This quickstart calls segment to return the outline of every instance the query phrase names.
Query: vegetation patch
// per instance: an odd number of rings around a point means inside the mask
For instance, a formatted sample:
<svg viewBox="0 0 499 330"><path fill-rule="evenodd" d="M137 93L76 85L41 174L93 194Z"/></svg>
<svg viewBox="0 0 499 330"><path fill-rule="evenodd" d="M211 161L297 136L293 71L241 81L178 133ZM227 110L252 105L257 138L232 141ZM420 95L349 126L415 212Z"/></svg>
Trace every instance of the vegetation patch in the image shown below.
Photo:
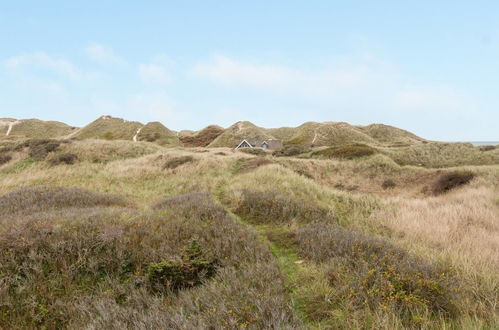
<svg viewBox="0 0 499 330"><path fill-rule="evenodd" d="M166 290L177 291L181 289L194 287L200 284L205 280L210 278L215 274L218 263L218 259L208 259L197 240L192 240L190 244L185 250L181 261L174 260L157 263L152 263L148 266L147 273L147 277L152 290L158 292L163 292Z"/></svg>
<svg viewBox="0 0 499 330"><path fill-rule="evenodd" d="M493 145L483 145L485 146L481 146L480 145L479 150L484 152L489 151L491 151L497 149L497 146Z"/></svg>
<svg viewBox="0 0 499 330"><path fill-rule="evenodd" d="M261 148L239 148L241 149L236 149L241 152L258 156L265 156L267 153Z"/></svg>
<svg viewBox="0 0 499 330"><path fill-rule="evenodd" d="M194 162L196 160L191 156L179 156L181 157L177 157L167 160L163 166L163 169L174 169L188 163Z"/></svg>
<svg viewBox="0 0 499 330"><path fill-rule="evenodd" d="M61 165L59 164L73 165L78 160L78 156L76 154L72 153L64 153L55 156L50 159L50 163L53 165Z"/></svg>
<svg viewBox="0 0 499 330"><path fill-rule="evenodd" d="M287 157L294 156L306 153L311 151L311 149L309 146L290 144L292 145L287 145L280 149L276 150L272 153L273 156L280 157Z"/></svg>
<svg viewBox="0 0 499 330"><path fill-rule="evenodd" d="M35 186L33 187L26 187L0 196L0 214L4 216L22 213L25 214L56 209L76 207L74 208L105 206L114 206L129 207L133 205L123 197L114 195L103 194L82 189L76 188L55 187L45 186Z"/></svg>
<svg viewBox="0 0 499 330"><path fill-rule="evenodd" d="M376 148L361 144L356 144L354 145L334 147L317 150L312 153L313 156L317 156L329 158L354 159L363 157L370 156L378 152Z"/></svg>
<svg viewBox="0 0 499 330"><path fill-rule="evenodd" d="M252 171L262 166L273 164L274 164L274 162L270 160L265 158L257 157L258 158L253 158L238 160L236 164L235 165L234 170L233 172L238 174L251 172Z"/></svg>
<svg viewBox="0 0 499 330"><path fill-rule="evenodd" d="M382 188L386 190L387 189L392 189L396 187L396 184L394 180L392 179L385 179L382 184Z"/></svg>
<svg viewBox="0 0 499 330"><path fill-rule="evenodd" d="M211 220L222 217L225 217L225 211L221 205L215 203L208 192L193 192L191 193L183 194L164 199L153 205L152 208L156 210L168 210L190 218L194 217L204 221Z"/></svg>
<svg viewBox="0 0 499 330"><path fill-rule="evenodd" d="M335 291L333 309L348 302L355 309L361 309L367 308L373 311L395 311L406 325L413 325L420 321L420 315L425 315L428 311L437 316L454 317L459 313L455 303L458 296L454 289L457 282L449 270L410 255L404 250L382 240L369 237L365 235L323 223L312 223L300 229L297 234L296 238L299 245L299 254L308 259L318 262L328 262L335 271L329 275L329 284Z"/></svg>
<svg viewBox="0 0 499 330"><path fill-rule="evenodd" d="M454 172L449 172L441 174L432 186L431 190L436 195L445 193L451 190L464 185L468 184L475 176L475 174L469 171L452 171Z"/></svg>
<svg viewBox="0 0 499 330"><path fill-rule="evenodd" d="M306 222L321 221L331 222L335 221L335 216L331 210L314 204L308 201L279 194L275 191L265 191L243 190L238 204L234 211L235 213L256 224L269 224L290 223L294 221L308 223Z"/></svg>
<svg viewBox="0 0 499 330"><path fill-rule="evenodd" d="M9 154L0 154L0 165L1 165L5 164L11 160L12 160L12 156Z"/></svg>
<svg viewBox="0 0 499 330"><path fill-rule="evenodd" d="M187 147L206 147L212 142L220 135L224 132L224 128L214 125L210 125L194 135L190 136L184 136L180 137L180 141Z"/></svg>
<svg viewBox="0 0 499 330"><path fill-rule="evenodd" d="M18 145L15 149L18 151L28 147L30 157L36 160L44 160L48 154L58 149L62 143L68 143L69 141L63 141L48 139L30 139Z"/></svg>

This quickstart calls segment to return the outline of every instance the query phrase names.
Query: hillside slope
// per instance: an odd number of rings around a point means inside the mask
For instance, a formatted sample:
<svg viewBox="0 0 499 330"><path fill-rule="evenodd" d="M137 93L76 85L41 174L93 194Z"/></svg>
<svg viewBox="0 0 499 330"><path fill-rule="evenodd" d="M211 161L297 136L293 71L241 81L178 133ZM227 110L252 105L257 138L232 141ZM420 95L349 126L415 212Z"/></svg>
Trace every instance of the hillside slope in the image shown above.
<svg viewBox="0 0 499 330"><path fill-rule="evenodd" d="M180 146L181 143L176 133L172 131L159 122L149 122L138 130L135 136L131 139L137 141L142 141L153 142L163 146Z"/></svg>
<svg viewBox="0 0 499 330"><path fill-rule="evenodd" d="M243 139L252 140L263 140L275 138L264 129L259 127L248 121L241 121L234 124L228 128L221 134L212 142L207 147L228 147L233 148L237 146Z"/></svg>
<svg viewBox="0 0 499 330"><path fill-rule="evenodd" d="M142 123L129 121L119 118L114 118L110 116L101 116L101 117L82 128L71 137L78 139L94 139L117 140L132 140L137 132L143 125Z"/></svg>
<svg viewBox="0 0 499 330"><path fill-rule="evenodd" d="M181 142L187 147L206 147L211 143L220 135L225 131L222 127L215 125L210 125L198 132L189 135L184 131L184 135L180 137Z"/></svg>
<svg viewBox="0 0 499 330"><path fill-rule="evenodd" d="M55 121L44 121L37 119L26 119L18 120L10 118L0 118L0 139L18 139L35 138L37 139L54 138L66 135L76 130L76 128L61 122Z"/></svg>

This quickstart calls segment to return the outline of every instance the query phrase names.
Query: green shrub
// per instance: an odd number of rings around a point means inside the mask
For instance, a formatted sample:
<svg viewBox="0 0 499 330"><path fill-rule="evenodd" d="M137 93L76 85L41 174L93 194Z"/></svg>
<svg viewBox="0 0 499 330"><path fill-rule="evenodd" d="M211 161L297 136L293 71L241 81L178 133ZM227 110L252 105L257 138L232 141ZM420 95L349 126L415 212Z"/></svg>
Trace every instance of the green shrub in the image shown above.
<svg viewBox="0 0 499 330"><path fill-rule="evenodd" d="M181 261L165 261L158 263L151 263L148 267L147 272L147 276L150 286L154 291L161 292L168 290L177 291L181 289L193 287L199 285L205 280L210 278L215 274L218 261L215 259L207 260L200 245L197 240L192 240L190 244L185 251Z"/></svg>
<svg viewBox="0 0 499 330"><path fill-rule="evenodd" d="M397 186L396 185L396 184L394 180L390 179L385 179L387 180L384 180L382 184L382 188L386 190L387 189L391 189Z"/></svg>
<svg viewBox="0 0 499 330"><path fill-rule="evenodd" d="M313 156L317 156L329 158L333 158L354 159L369 156L374 154L378 152L378 150L372 147L366 145L359 144L355 145L344 146L334 147L330 147L323 149L317 150L312 153Z"/></svg>
<svg viewBox="0 0 499 330"><path fill-rule="evenodd" d="M181 157L176 157L169 160L163 165L163 169L174 169L185 164L192 162L194 162L194 158L191 156L179 156Z"/></svg>
<svg viewBox="0 0 499 330"><path fill-rule="evenodd" d="M10 161L11 159L12 161L12 156L8 154L0 154L0 165L2 165Z"/></svg>
<svg viewBox="0 0 499 330"><path fill-rule="evenodd" d="M305 153L310 152L311 148L309 146L297 145L287 145L282 148L274 151L271 155L278 157L286 157L299 155Z"/></svg>
<svg viewBox="0 0 499 330"><path fill-rule="evenodd" d="M62 143L68 143L71 141L63 141L48 139L30 139L18 145L15 149L19 151L25 148L29 148L29 156L36 160L44 160L48 154L58 149Z"/></svg>
<svg viewBox="0 0 499 330"><path fill-rule="evenodd" d="M433 184L431 189L433 193L437 195L445 193L451 190L464 185L468 184L475 176L475 174L469 171L455 171L453 172L449 172L441 174L438 178Z"/></svg>
<svg viewBox="0 0 499 330"><path fill-rule="evenodd" d="M76 154L72 153L65 153L56 156L51 159L50 162L53 165L65 164L70 165L74 164L78 159L78 157Z"/></svg>
<svg viewBox="0 0 499 330"><path fill-rule="evenodd" d="M270 160L265 158L258 157L256 158L242 159L238 160L234 166L233 171L234 174L238 174L245 173L252 171L262 166L273 164L274 162Z"/></svg>
<svg viewBox="0 0 499 330"><path fill-rule="evenodd" d="M326 221L333 222L335 218L332 211L305 200L294 198L279 194L275 191L261 191L243 190L241 193L241 198L234 212L252 222L261 224L280 223L290 223L295 220L299 222Z"/></svg>
<svg viewBox="0 0 499 330"><path fill-rule="evenodd" d="M489 151L495 150L498 147L494 145L483 145L485 146L481 146L480 145L479 150L484 152Z"/></svg>
<svg viewBox="0 0 499 330"><path fill-rule="evenodd" d="M259 148L239 148L238 151L243 152L249 154L260 156L264 156L267 154L263 149Z"/></svg>
<svg viewBox="0 0 499 330"><path fill-rule="evenodd" d="M296 236L299 247L299 254L306 258L319 262L330 262L336 270L335 275L330 277L330 286L335 288L339 305L346 300L358 309L368 308L374 311L394 310L409 325L418 319L418 315L424 315L427 311L448 317L456 316L458 312L455 302L458 296L454 289L456 280L449 270L410 255L404 250L382 240L369 237L359 233L343 229L337 226L320 223L312 223L300 229Z"/></svg>

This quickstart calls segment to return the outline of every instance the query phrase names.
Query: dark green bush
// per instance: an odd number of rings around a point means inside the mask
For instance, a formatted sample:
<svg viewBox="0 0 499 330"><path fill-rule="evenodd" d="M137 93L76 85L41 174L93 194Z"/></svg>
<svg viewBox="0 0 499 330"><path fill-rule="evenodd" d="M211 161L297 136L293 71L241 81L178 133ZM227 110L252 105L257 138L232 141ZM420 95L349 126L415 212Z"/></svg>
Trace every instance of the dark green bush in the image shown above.
<svg viewBox="0 0 499 330"><path fill-rule="evenodd" d="M245 173L252 171L258 168L259 167L271 164L275 163L274 162L270 160L265 158L257 157L258 158L253 158L239 159L234 166L233 171L234 174L238 174Z"/></svg>
<svg viewBox="0 0 499 330"><path fill-rule="evenodd" d="M333 222L335 218L332 211L305 200L294 198L279 194L275 191L261 191L243 190L241 193L241 198L234 212L252 222L261 224L282 223L290 223L295 220L299 222L326 221Z"/></svg>
<svg viewBox="0 0 499 330"><path fill-rule="evenodd" d="M165 261L158 263L153 263L148 266L147 272L147 276L151 289L158 292L163 292L167 290L177 291L181 289L193 287L199 285L205 280L210 278L215 274L218 263L217 259L207 259L203 250L197 240L192 240L190 244L185 250L184 254L181 261L174 260L170 261Z"/></svg>
<svg viewBox="0 0 499 330"><path fill-rule="evenodd" d="M387 189L391 189L397 186L396 185L396 184L394 180L390 179L385 179L387 180L384 180L382 184L382 188L386 190Z"/></svg>
<svg viewBox="0 0 499 330"><path fill-rule="evenodd" d="M276 150L272 153L273 156L280 157L286 157L299 155L305 153L310 152L311 148L309 146L299 145L295 145L291 144L293 145L287 145L280 149Z"/></svg>
<svg viewBox="0 0 499 330"><path fill-rule="evenodd" d="M330 147L323 149L317 150L312 153L313 156L316 156L330 158L355 159L372 155L378 152L378 150L372 147L365 145L359 144L354 145L334 147Z"/></svg>
<svg viewBox="0 0 499 330"><path fill-rule="evenodd" d="M163 165L163 169L174 169L178 167L187 163L194 162L194 158L191 156L179 156L181 157L176 157L169 160Z"/></svg>
<svg viewBox="0 0 499 330"><path fill-rule="evenodd" d="M56 156L51 159L50 162L53 165L65 164L70 165L74 164L78 159L78 157L76 154L70 153L65 153Z"/></svg>
<svg viewBox="0 0 499 330"><path fill-rule="evenodd" d="M264 156L267 154L263 149L259 148L241 148L236 150L249 154L260 156Z"/></svg>
<svg viewBox="0 0 499 330"><path fill-rule="evenodd" d="M331 262L337 270L336 275L332 277L330 285L336 289L339 302L348 301L360 309L367 307L374 311L388 309L396 311L408 324L417 319L418 313L424 313L428 310L435 314L450 317L456 316L458 312L455 303L458 296L454 288L457 282L449 270L408 254L406 251L382 240L369 237L359 233L343 229L337 226L320 223L312 223L299 230L296 237L299 248L299 254L306 258L319 262Z"/></svg>
<svg viewBox="0 0 499 330"><path fill-rule="evenodd" d="M481 146L480 145L479 150L484 152L489 151L495 150L498 147L494 145L483 145L485 146Z"/></svg>
<svg viewBox="0 0 499 330"><path fill-rule="evenodd" d="M437 180L433 183L431 191L436 195L445 193L451 190L464 185L468 184L475 176L475 174L469 171L455 171L453 172L449 172L441 174Z"/></svg>
<svg viewBox="0 0 499 330"><path fill-rule="evenodd" d="M69 143L69 141L62 141L50 139L30 139L18 145L16 148L17 151L27 148L29 149L29 156L36 160L44 160L50 152L57 150L62 143Z"/></svg>
<svg viewBox="0 0 499 330"><path fill-rule="evenodd" d="M0 165L2 165L10 161L11 159L12 161L12 156L8 154L0 154Z"/></svg>

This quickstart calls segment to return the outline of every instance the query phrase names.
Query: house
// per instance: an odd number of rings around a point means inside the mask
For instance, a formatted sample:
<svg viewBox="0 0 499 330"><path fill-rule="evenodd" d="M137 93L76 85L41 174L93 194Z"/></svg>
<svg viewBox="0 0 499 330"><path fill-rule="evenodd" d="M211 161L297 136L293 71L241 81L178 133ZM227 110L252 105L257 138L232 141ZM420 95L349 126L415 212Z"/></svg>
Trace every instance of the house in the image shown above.
<svg viewBox="0 0 499 330"><path fill-rule="evenodd" d="M283 144L280 140L271 139L260 141L251 141L244 139L237 145L235 149L244 148L261 148L271 150L282 148Z"/></svg>

